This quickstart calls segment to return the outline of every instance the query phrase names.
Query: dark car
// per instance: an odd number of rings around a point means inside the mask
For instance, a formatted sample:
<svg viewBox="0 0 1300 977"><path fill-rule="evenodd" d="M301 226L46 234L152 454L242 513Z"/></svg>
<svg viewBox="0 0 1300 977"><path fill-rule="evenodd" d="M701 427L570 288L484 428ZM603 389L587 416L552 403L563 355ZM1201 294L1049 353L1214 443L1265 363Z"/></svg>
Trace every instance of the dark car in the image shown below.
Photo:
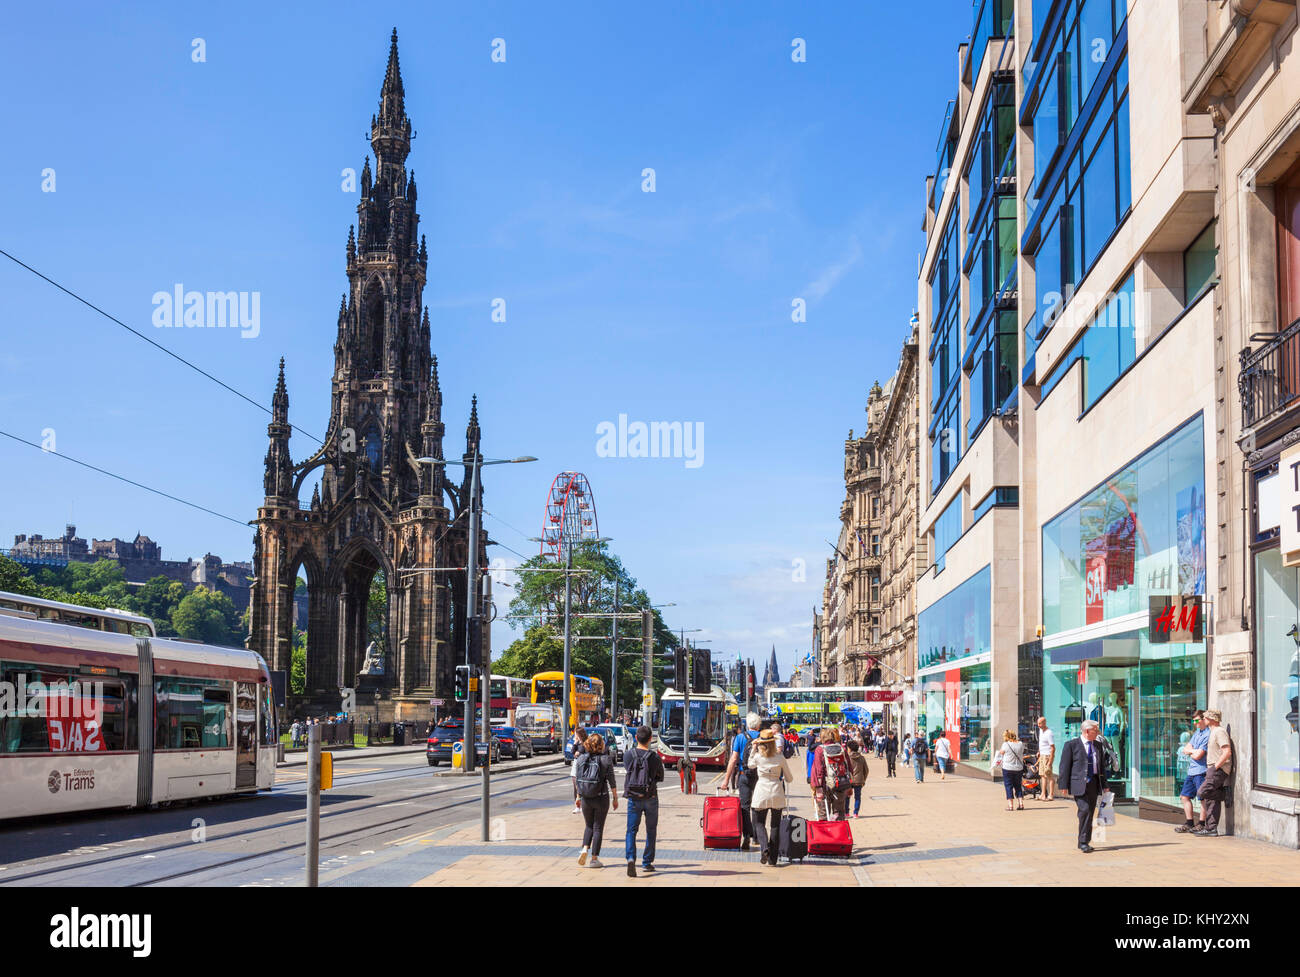
<svg viewBox="0 0 1300 977"><path fill-rule="evenodd" d="M495 738L500 742L500 749L503 755L512 759L519 759L523 756L531 757L535 754L531 737L524 735L517 728L508 726L497 726L492 729Z"/></svg>
<svg viewBox="0 0 1300 977"><path fill-rule="evenodd" d="M464 722L456 719L444 719L430 732L426 747L426 756L430 766L436 766L442 761L451 762L454 744L464 740ZM475 740L476 763L490 762L495 763L501 759L501 744L497 736L493 735L490 743L485 743L476 735Z"/></svg>

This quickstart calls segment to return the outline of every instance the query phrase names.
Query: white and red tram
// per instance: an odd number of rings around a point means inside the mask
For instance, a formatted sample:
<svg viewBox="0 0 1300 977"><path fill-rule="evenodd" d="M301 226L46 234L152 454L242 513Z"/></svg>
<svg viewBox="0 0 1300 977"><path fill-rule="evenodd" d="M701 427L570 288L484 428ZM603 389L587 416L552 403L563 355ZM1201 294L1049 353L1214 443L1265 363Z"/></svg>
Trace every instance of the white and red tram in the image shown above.
<svg viewBox="0 0 1300 977"><path fill-rule="evenodd" d="M170 802L258 791L273 786L277 753L277 723L266 662L254 652L155 637L149 619L46 601L38 611L14 604L32 600L0 592L0 818L54 814L100 808L150 807Z"/></svg>

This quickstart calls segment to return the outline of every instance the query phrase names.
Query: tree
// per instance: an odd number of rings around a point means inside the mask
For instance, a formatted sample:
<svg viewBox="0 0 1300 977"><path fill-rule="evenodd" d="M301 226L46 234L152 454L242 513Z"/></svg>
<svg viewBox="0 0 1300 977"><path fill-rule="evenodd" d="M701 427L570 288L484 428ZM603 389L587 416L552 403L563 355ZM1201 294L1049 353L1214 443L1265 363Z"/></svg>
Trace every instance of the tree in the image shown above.
<svg viewBox="0 0 1300 977"><path fill-rule="evenodd" d="M599 678L608 685L611 668L611 617L579 617L613 613L616 581L620 614L638 614L651 601L606 543L574 547L573 569L588 572L571 574L571 671ZM539 671L562 668L565 577L564 572L526 572L535 569L554 570L554 565L537 556L521 564L520 583L507 615L513 630L525 626L525 636L511 644L492 667L500 673L528 677ZM642 685L642 648L639 639L642 631L639 616L618 620L619 649L618 692L620 707L640 704ZM654 654L667 655L678 643L654 610ZM653 671L656 694L661 694L664 686L660 668Z"/></svg>
<svg viewBox="0 0 1300 977"><path fill-rule="evenodd" d="M177 606L172 618L172 625L181 637L200 640L206 643L242 647L242 637L239 633L239 615L231 600L225 595L200 586L186 595Z"/></svg>
<svg viewBox="0 0 1300 977"><path fill-rule="evenodd" d="M291 663L289 679L290 692L296 694L304 694L306 690L306 655L307 633L295 627L291 658Z"/></svg>
<svg viewBox="0 0 1300 977"><path fill-rule="evenodd" d="M372 577L368 594L367 615L367 643L373 642L381 660L385 662L386 674L391 674L387 659L387 623L388 597L385 573L379 569Z"/></svg>
<svg viewBox="0 0 1300 977"><path fill-rule="evenodd" d="M42 587L30 577L22 565L0 554L0 590L31 596L42 596Z"/></svg>
<svg viewBox="0 0 1300 977"><path fill-rule="evenodd" d="M136 611L149 617L155 622L159 635L171 636L177 633L172 624L172 618L178 606L186 595L184 584L160 575L150 579L133 594L133 607Z"/></svg>

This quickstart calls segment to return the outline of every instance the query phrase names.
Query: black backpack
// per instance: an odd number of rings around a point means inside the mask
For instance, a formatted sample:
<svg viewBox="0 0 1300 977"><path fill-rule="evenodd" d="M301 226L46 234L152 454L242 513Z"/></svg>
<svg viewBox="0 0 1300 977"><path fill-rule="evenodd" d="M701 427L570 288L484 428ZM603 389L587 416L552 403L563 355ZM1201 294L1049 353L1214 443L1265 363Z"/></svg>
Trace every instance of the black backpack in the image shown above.
<svg viewBox="0 0 1300 977"><path fill-rule="evenodd" d="M602 755L590 753L582 753L576 761L576 778L578 793L582 798L595 799L606 793L606 777L601 761Z"/></svg>
<svg viewBox="0 0 1300 977"><path fill-rule="evenodd" d="M650 781L650 751L638 748L631 749L626 762L625 793L628 798L645 799L652 795L652 787Z"/></svg>
<svg viewBox="0 0 1300 977"><path fill-rule="evenodd" d="M745 737L745 743L738 762L738 775L751 785L757 782L757 770L751 771L748 766L752 745L759 737L755 734L751 735L751 731L747 731L741 734Z"/></svg>
<svg viewBox="0 0 1300 977"><path fill-rule="evenodd" d="M923 738L917 737L913 742L912 749L913 755L920 758L925 758L928 754L928 745Z"/></svg>

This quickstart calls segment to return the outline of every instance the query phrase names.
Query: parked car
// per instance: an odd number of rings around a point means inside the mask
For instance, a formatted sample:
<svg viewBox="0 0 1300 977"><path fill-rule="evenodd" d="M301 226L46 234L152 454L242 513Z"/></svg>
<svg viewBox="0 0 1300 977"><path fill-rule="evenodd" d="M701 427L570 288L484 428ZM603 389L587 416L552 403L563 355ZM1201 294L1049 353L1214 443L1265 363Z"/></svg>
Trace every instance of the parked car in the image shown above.
<svg viewBox="0 0 1300 977"><path fill-rule="evenodd" d="M430 733L426 747L426 756L430 766L436 766L441 762L451 762L454 743L464 741L464 725L463 720L455 718L442 719ZM501 742L494 732L489 743L485 743L476 736L475 743L476 763L490 762L495 763L501 759Z"/></svg>
<svg viewBox="0 0 1300 977"><path fill-rule="evenodd" d="M532 739L514 727L507 726L493 727L493 733L500 745L500 749L502 753L512 759L519 759L524 756L531 758L534 754Z"/></svg>
<svg viewBox="0 0 1300 977"><path fill-rule="evenodd" d="M623 754L633 748L633 738L627 727L621 724L607 723L595 727L596 731L600 732L605 736L607 743L607 748L616 762L621 762Z"/></svg>

